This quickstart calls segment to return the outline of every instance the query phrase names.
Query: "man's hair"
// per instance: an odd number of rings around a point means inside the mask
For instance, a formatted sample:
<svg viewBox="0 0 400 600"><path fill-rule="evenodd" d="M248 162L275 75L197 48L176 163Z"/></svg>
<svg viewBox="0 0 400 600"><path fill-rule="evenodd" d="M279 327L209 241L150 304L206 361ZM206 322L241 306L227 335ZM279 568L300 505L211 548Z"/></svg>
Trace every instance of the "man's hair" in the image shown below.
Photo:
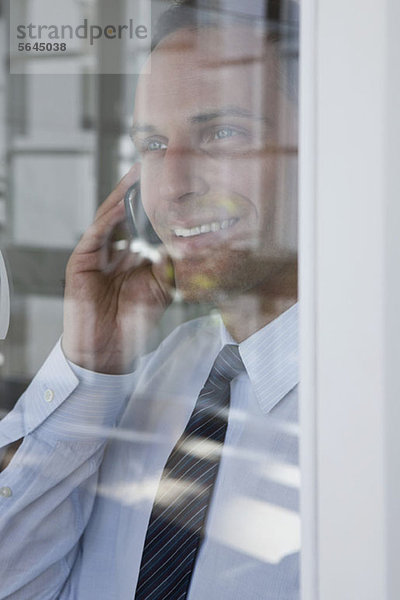
<svg viewBox="0 0 400 600"><path fill-rule="evenodd" d="M229 0L222 3L218 0L175 0L170 6L160 17L156 25L152 43L152 51L169 35L182 29L196 30L202 28L222 28L235 25L246 25L263 32L267 42L274 43L280 63L280 69L284 71L282 79L284 83L285 91L292 100L297 101L298 91L298 48L299 26L299 5L297 0Z"/></svg>

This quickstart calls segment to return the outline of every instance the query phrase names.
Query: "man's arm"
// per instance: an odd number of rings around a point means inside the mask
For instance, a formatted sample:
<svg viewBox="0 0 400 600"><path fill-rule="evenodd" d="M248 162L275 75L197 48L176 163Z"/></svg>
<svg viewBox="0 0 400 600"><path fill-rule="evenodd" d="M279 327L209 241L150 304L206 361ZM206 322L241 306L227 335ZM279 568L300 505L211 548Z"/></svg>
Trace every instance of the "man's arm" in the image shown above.
<svg viewBox="0 0 400 600"><path fill-rule="evenodd" d="M122 251L115 251L113 237L115 229L125 219L123 199L125 193L138 177L138 169L135 165L99 209L94 222L79 242L68 263L64 309L64 330L62 347L59 343L14 409L0 424L0 448L22 438L23 442L10 464L0 475L0 599L59 598L79 554L79 541L90 517L95 497L97 480L107 438L117 421L134 384L133 378L129 371L142 352L149 332L164 312L171 300L171 271L167 257L156 264L132 254L128 247ZM76 364L73 370L68 361Z"/></svg>
<svg viewBox="0 0 400 600"><path fill-rule="evenodd" d="M78 368L71 369L58 344L12 412L0 422L0 447L20 438L24 438L23 442L10 464L0 475L0 592L0 598L24 599L29 598L59 598L79 553L79 541L90 516L96 492L96 483L106 441L118 419L134 386L135 376L131 374L118 376L90 373Z"/></svg>

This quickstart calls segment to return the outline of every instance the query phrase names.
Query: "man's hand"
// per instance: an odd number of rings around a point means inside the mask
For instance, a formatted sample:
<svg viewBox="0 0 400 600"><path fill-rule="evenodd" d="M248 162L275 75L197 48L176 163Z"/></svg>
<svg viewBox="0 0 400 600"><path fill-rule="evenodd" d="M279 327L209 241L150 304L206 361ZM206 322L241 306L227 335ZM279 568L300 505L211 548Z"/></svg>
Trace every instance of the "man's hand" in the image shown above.
<svg viewBox="0 0 400 600"><path fill-rule="evenodd" d="M131 371L134 359L143 351L150 332L172 300L173 270L170 259L166 256L155 264L131 252L129 248L116 251L113 236L116 227L124 221L125 216L123 199L126 192L139 178L139 166L135 165L122 180L98 210L94 222L84 234L71 256L67 266L64 311L64 331L62 345L67 358L80 366L98 372L116 374Z"/></svg>

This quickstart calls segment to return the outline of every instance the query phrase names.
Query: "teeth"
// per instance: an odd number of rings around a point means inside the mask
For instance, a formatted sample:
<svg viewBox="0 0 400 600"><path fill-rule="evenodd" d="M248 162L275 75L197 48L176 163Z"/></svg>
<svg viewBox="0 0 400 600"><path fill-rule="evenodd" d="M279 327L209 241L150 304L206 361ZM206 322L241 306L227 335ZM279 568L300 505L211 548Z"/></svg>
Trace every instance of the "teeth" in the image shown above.
<svg viewBox="0 0 400 600"><path fill-rule="evenodd" d="M226 229L230 227L237 222L238 218L230 218L232 219L227 219L220 222L215 221L207 224L203 224L192 228L176 228L173 230L174 234L178 237L190 237L205 233L214 232Z"/></svg>

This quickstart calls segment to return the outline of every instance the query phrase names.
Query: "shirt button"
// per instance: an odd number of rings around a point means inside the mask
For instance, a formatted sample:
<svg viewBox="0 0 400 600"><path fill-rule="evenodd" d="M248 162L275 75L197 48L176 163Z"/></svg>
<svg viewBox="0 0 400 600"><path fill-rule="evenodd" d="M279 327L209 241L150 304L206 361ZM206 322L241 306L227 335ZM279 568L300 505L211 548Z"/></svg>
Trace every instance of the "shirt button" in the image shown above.
<svg viewBox="0 0 400 600"><path fill-rule="evenodd" d="M8 498L8 497L12 496L12 492L11 488L5 486L0 488L0 497Z"/></svg>
<svg viewBox="0 0 400 600"><path fill-rule="evenodd" d="M50 402L53 400L54 396L54 391L50 389L47 389L44 394L44 398L46 402Z"/></svg>

